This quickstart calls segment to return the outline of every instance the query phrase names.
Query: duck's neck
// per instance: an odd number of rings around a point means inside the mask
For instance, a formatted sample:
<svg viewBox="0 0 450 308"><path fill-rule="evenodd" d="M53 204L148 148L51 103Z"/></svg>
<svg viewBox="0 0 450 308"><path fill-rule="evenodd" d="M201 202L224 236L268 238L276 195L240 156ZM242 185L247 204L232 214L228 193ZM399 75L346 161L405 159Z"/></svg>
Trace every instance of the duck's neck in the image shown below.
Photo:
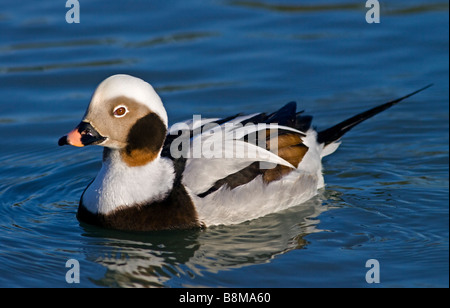
<svg viewBox="0 0 450 308"><path fill-rule="evenodd" d="M118 150L113 150L105 148L103 155L103 162L102 167L95 179L87 188L83 194L82 199L83 206L92 213L108 214L121 207L128 207L139 206L162 200L169 194L173 187L175 175L173 164L169 159L163 158L158 155L152 160L144 165L136 166L130 166L123 158L123 154Z"/></svg>

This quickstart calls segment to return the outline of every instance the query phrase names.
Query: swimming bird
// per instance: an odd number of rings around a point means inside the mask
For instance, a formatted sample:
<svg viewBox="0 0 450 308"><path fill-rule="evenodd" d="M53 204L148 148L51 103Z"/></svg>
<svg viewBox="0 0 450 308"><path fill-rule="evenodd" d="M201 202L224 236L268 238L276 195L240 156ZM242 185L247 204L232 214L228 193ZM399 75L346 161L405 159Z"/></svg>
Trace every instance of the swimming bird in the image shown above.
<svg viewBox="0 0 450 308"><path fill-rule="evenodd" d="M238 114L224 118L204 119L198 116L188 121L177 123L169 127L167 113L159 96L150 84L139 78L128 75L118 74L107 78L98 85L82 120L74 130L59 139L58 144L80 147L91 145L104 146L101 170L84 191L80 199L77 216L80 221L112 229L136 231L201 228L216 225L237 224L300 204L315 196L324 185L321 159L338 149L342 136L356 125L407 98L429 87L430 85L404 96L361 113L322 131L316 131L311 125L312 117L296 110L296 103L292 101L273 113Z"/></svg>

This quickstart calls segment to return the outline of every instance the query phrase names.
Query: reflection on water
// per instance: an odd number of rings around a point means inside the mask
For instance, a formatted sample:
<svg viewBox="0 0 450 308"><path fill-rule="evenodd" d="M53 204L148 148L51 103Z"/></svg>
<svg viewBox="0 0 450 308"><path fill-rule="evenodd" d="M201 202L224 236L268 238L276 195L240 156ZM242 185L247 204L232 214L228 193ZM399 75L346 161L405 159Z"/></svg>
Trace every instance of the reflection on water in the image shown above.
<svg viewBox="0 0 450 308"><path fill-rule="evenodd" d="M353 2L328 3L290 4L271 3L267 1L249 1L233 0L228 3L236 6L267 10L286 13L303 13L314 12L337 11L359 11L364 12L368 9L364 6L365 1L361 1L357 3ZM382 13L392 15L414 14L435 11L448 11L449 4L444 2L439 2L419 3L420 4L402 2L400 3L382 3L381 5Z"/></svg>
<svg viewBox="0 0 450 308"><path fill-rule="evenodd" d="M312 4L314 3L306 4L278 4L261 1L241 1L237 0L228 2L232 5L253 8L260 9L264 9L272 11L292 13L301 12L317 12L328 11L357 10L362 10L363 6L359 3L350 2L348 3L324 4Z"/></svg>
<svg viewBox="0 0 450 308"><path fill-rule="evenodd" d="M111 45L117 42L117 40L110 38L104 38L102 39L81 39L58 41L45 41L35 42L13 43L14 44L0 46L0 52L9 52L27 50L57 48L85 47L90 47L102 45Z"/></svg>
<svg viewBox="0 0 450 308"><path fill-rule="evenodd" d="M129 42L124 44L124 47L131 48L138 48L155 46L165 44L169 44L185 42L194 41L198 39L207 38L219 35L218 33L202 32L188 32L186 33L177 33L169 35L147 39L142 41L134 42Z"/></svg>
<svg viewBox="0 0 450 308"><path fill-rule="evenodd" d="M58 69L71 69L78 68L97 67L118 65L127 64L133 64L137 60L129 59L112 59L110 60L93 61L79 62L69 63L63 62L65 63L46 64L40 65L24 66L6 67L0 68L0 73L8 73L29 72L33 72L46 71Z"/></svg>
<svg viewBox="0 0 450 308"><path fill-rule="evenodd" d="M104 266L107 270L103 278L92 280L100 286L160 286L176 284L177 277L183 276L185 281L202 275L206 272L216 273L228 270L267 262L279 255L294 249L303 249L308 243L304 237L309 234L323 231L318 229L317 225L320 221L316 217L329 208L323 201L324 195L316 197L304 204L289 209L285 211L234 226L218 226L199 231L169 231L153 233L128 233L105 230L83 224L85 232L83 236L99 238L99 245L108 247L108 255L98 255L98 249L86 250L87 258ZM327 192L328 198L337 198Z"/></svg>
<svg viewBox="0 0 450 308"><path fill-rule="evenodd" d="M43 52L47 50L54 52L55 49L65 49L69 51L74 48L86 50L94 48L108 48L131 49L148 48L168 44L174 44L193 41L200 39L204 39L219 35L218 33L208 32L182 32L159 36L155 36L142 40L137 41L112 38L78 39L70 40L65 39L53 41L48 41L17 43L0 45L0 53L13 53L33 54L37 51ZM139 58L129 58L131 57L121 58L92 60L84 61L73 61L73 57L67 57L64 62L27 65L2 66L0 63L0 74L4 74L56 70L82 68L92 68L106 66L115 66L126 65L131 66L139 62Z"/></svg>

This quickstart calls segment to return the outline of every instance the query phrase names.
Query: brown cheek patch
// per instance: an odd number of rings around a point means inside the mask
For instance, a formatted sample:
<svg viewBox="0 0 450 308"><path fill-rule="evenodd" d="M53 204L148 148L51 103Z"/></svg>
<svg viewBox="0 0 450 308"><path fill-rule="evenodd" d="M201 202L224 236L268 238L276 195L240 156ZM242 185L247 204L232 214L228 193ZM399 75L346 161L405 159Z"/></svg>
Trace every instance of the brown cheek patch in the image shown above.
<svg viewBox="0 0 450 308"><path fill-rule="evenodd" d="M297 168L304 156L307 152L309 148L302 143L302 140L298 134L286 134L278 136L278 156L282 158L290 163ZM284 176L292 171L293 169L286 166L278 165L275 168L269 169L264 172L263 176L263 180L267 183L280 179ZM274 140L268 140L267 145L269 148L270 142Z"/></svg>
<svg viewBox="0 0 450 308"><path fill-rule="evenodd" d="M166 137L167 129L159 116L153 113L149 113L149 114L138 120L131 128L127 137L127 146L121 152L122 158L126 164L132 167L144 165L153 160L157 157L162 147Z"/></svg>

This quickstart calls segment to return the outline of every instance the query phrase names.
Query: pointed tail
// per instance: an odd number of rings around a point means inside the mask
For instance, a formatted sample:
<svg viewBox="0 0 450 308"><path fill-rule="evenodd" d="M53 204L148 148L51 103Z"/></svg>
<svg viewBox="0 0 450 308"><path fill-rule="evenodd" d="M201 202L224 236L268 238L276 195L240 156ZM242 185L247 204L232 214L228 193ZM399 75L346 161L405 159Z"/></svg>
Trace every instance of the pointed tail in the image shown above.
<svg viewBox="0 0 450 308"><path fill-rule="evenodd" d="M319 131L317 139L320 144L324 143L325 146L338 140L347 132L353 128L353 127L362 122L389 108L403 100L416 94L432 86L434 84L430 84L422 88L404 96L389 102L383 104L354 116L334 126L320 132Z"/></svg>

